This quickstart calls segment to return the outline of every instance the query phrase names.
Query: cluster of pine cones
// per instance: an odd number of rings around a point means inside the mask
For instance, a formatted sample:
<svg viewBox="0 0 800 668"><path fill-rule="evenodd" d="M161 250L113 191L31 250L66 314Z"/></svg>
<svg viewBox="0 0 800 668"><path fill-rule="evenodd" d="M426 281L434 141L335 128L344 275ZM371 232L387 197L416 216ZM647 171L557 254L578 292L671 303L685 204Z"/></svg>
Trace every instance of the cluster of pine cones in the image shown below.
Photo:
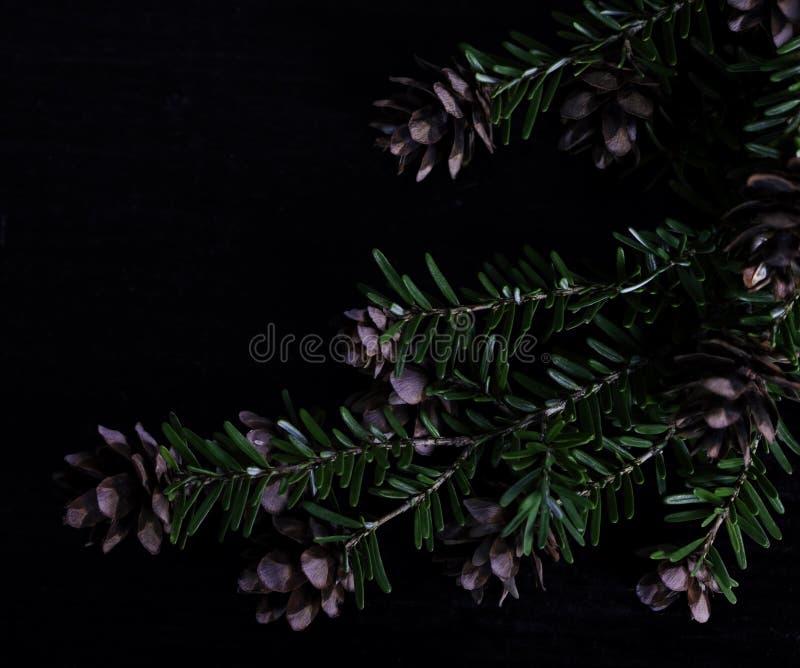
<svg viewBox="0 0 800 668"><path fill-rule="evenodd" d="M424 70L435 74L433 83L393 76L391 80L404 86L402 91L391 98L374 102L382 113L381 118L370 124L384 134L376 143L399 158L399 172L403 172L408 164L420 158L416 181L424 180L448 151L448 166L452 179L473 158L476 135L488 151L493 152L491 109L492 87L478 82L468 68L458 63L452 68L440 68L418 59ZM591 148L596 166L602 169L630 155L638 157L637 139L639 123L652 117L654 110L653 91L658 85L637 72L610 65L591 69L580 76L576 85L561 107L561 116L566 127L558 145L563 151L578 152Z"/></svg>
<svg viewBox="0 0 800 668"><path fill-rule="evenodd" d="M345 572L343 551L337 545L316 543L315 539L334 533L326 525L312 517L300 519L287 512L288 498L280 492L280 480L268 484L261 501L261 508L271 517L272 531L262 537L266 552L257 556L239 578L239 592L261 596L256 613L257 622L265 624L285 617L292 630L304 630L322 610L329 617L338 617L347 592L353 592L353 575ZM271 440L276 434L272 421L249 411L241 411L239 420L250 429L245 436L268 461L272 450Z"/></svg>
<svg viewBox="0 0 800 668"><path fill-rule="evenodd" d="M418 162L416 181L423 181L437 164L446 157L451 178L455 178L474 156L477 137L489 152L493 152L492 97L496 87L478 81L470 68L458 61L451 67L440 67L417 58L423 73L429 75L423 78L389 77L403 89L391 97L373 102L381 114L371 125L383 134L375 143L398 157L400 174L410 165ZM560 149L574 153L590 148L596 167L603 169L631 155L638 161L639 151L637 144L640 123L652 119L658 84L635 70L610 63L593 67L581 74L559 110L565 129L559 141ZM800 34L800 0L726 0L732 11L729 24L735 33L761 27L770 34L777 48Z"/></svg>
<svg viewBox="0 0 800 668"><path fill-rule="evenodd" d="M800 399L800 384L789 380L768 345L723 331L701 340L694 351L674 359L680 377L672 393L679 405L675 424L681 437L690 438L711 462L734 449L747 461L750 457L751 434L758 433L769 443L775 440L777 411L768 388L776 385L789 397ZM170 504L163 492L171 482L169 469L156 441L137 423L137 441L129 442L121 432L99 427L103 442L94 452L76 452L65 457L70 469L61 479L75 496L66 507L65 524L75 528L89 528L107 553L133 531L148 553L157 554L170 527ZM398 158L400 173L414 163L417 181L425 180L436 164L445 160L452 179L472 160L478 144L493 153L492 86L478 82L471 69L460 63L444 68L419 60L430 81L392 77L403 89L393 97L374 102L382 117L371 125L383 133L377 143ZM256 618L265 624L284 617L295 631L305 629L321 612L336 618L354 584L340 545L315 542L332 531L317 519L292 517L278 481L267 486L261 504L271 520L266 546L239 578L240 592L260 595ZM452 403L425 393L433 377L428 362L406 364L402 375L394 373L399 335L380 341L397 320L383 309L372 306L347 312L347 363L368 372L375 381L371 390L351 399L350 406L366 425L389 435L393 431L386 410L417 439L442 426L441 414L455 412ZM751 291L769 288L778 301L793 299L800 286L800 159L793 159L783 172L752 174L746 183L747 200L726 216L740 231L724 250L743 256L742 283ZM626 158L638 161L640 126L654 117L658 85L636 70L601 63L577 76L559 110L564 128L558 148L574 153L588 150L600 170ZM492 582L500 587L499 601L519 597L516 579L524 553L520 532L502 537L509 520L503 508L495 502L474 497L463 502L468 514L466 526L447 525L438 537L447 545L468 545L470 553L454 572L458 584L480 602ZM686 591L692 618L703 623L710 615L710 594L720 590L705 566L695 572L697 554L677 563L664 562L636 585L639 598L654 610L662 610ZM726 0L731 8L730 30L766 29L778 48L800 34L800 0ZM241 412L240 419L249 429L247 439L269 460L274 429L272 422L253 413ZM531 554L539 586L543 586L541 557L535 551ZM551 532L545 550L555 559L560 558L557 543ZM420 454L432 454L432 445L418 447Z"/></svg>
<svg viewBox="0 0 800 668"><path fill-rule="evenodd" d="M419 364L406 363L400 375L394 372L399 334L382 344L380 338L397 321L389 314L374 305L364 309L353 309L344 314L352 322L339 333L347 345L346 363L359 369L372 376L375 382L370 390L351 397L348 402L350 409L361 418L366 427L375 427L387 435L393 431L383 411L389 410L397 421L405 427L409 425L408 433L414 438L424 438L430 434L425 422L432 424L438 428L442 426L441 412L454 413L455 407L451 401L426 395L426 389L431 382L432 372L426 368L426 361ZM416 450L421 454L430 454L433 446L419 446Z"/></svg>

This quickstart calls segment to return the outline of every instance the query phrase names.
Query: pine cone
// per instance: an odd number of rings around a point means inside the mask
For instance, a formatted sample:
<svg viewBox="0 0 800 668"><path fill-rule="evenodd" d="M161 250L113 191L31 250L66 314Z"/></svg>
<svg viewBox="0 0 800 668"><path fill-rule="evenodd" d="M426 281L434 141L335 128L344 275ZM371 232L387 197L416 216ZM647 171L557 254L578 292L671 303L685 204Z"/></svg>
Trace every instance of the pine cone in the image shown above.
<svg viewBox="0 0 800 668"><path fill-rule="evenodd" d="M456 578L457 584L471 593L476 603L481 604L486 590L494 577L502 586L498 605L502 605L509 593L515 599L519 598L516 580L523 551L521 531L505 538L500 535L509 520L504 510L497 502L488 499L472 498L463 501L469 515L465 526L447 525L439 537L445 545L455 545L479 541L471 556L464 562ZM535 550L532 554L538 583L544 590L542 561ZM556 561L560 556L552 533L548 540L548 550Z"/></svg>
<svg viewBox="0 0 800 668"><path fill-rule="evenodd" d="M245 436L258 452L269 461L272 448L271 441L276 435L272 421L251 411L240 411L239 419L249 430ZM279 493L281 481L276 480L267 485L262 497L261 506L266 512L272 515L279 515L286 509L288 502L288 495Z"/></svg>
<svg viewBox="0 0 800 668"><path fill-rule="evenodd" d="M123 540L135 524L139 541L148 552L156 555L160 550L163 534L170 531L170 505L162 490L170 483L167 465L155 440L137 423L135 428L139 438L138 444L130 445L122 433L101 426L97 429L106 442L93 453L80 452L64 457L74 473L78 473L84 484L86 479L97 481L91 488L75 498L66 507L65 524L75 528L98 527L106 523L110 525L102 541L103 552L107 553Z"/></svg>
<svg viewBox="0 0 800 668"><path fill-rule="evenodd" d="M239 412L239 419L249 430L246 435L247 438L257 451L268 460L272 449L271 440L276 436L273 421L253 412L245 410Z"/></svg>
<svg viewBox="0 0 800 668"><path fill-rule="evenodd" d="M345 312L345 316L355 323L339 332L339 340L344 342L345 346L344 352L337 348L338 353L344 353L344 362L349 365L370 371L376 379L383 370L386 362L395 363L396 344L401 334L395 335L392 340L381 344L380 339L385 331L394 324L394 320L381 309L374 306L370 306L365 309L355 309Z"/></svg>
<svg viewBox="0 0 800 668"><path fill-rule="evenodd" d="M276 514L273 518L273 524L279 535L279 540L270 540L273 546L253 567L244 571L239 579L239 589L241 593L262 594L255 617L259 623L266 624L285 616L291 628L296 631L304 630L312 623L321 609L331 618L339 615L347 592L354 591L352 574L345 571L343 553L331 544L322 545L314 543L314 539L332 533L314 518L306 521Z"/></svg>
<svg viewBox="0 0 800 668"><path fill-rule="evenodd" d="M393 370L387 374L368 392L352 396L347 403L352 412L360 417L363 424L368 427L374 427L389 437L394 431L385 416L384 410L390 410L395 419L403 426L412 438L423 439L431 435L425 423L430 423L440 430L444 430L446 426L441 417L442 413L455 414L456 408L454 402L435 396L426 396L425 391L431 379L423 367L411 364L407 364L399 378ZM430 455L435 447L430 444L414 446L420 455Z"/></svg>
<svg viewBox="0 0 800 668"><path fill-rule="evenodd" d="M379 100L373 104L383 111L383 117L370 125L387 136L378 139L377 144L399 158L399 173L403 172L407 164L422 156L415 180L422 181L448 152L448 166L451 177L455 178L463 166L468 165L473 155L476 133L490 153L493 152L490 93L486 86L477 82L470 69L456 62L454 68L441 68L421 60L416 59L423 69L432 73L434 81L429 83L407 78L393 77L389 80L403 85L405 90L389 99Z"/></svg>
<svg viewBox="0 0 800 668"><path fill-rule="evenodd" d="M595 165L600 169L605 169L613 162L633 153L638 161L639 153L637 145L638 121L651 119L654 109L654 101L647 90L657 85L638 73L610 65L603 68L591 69L581 75L577 86L562 104L560 112L566 128L559 141L559 149L575 153L592 146Z"/></svg>
<svg viewBox="0 0 800 668"><path fill-rule="evenodd" d="M787 380L778 362L766 348L730 335L725 338L709 339L700 343L697 352L676 357L675 362L685 369L685 375L691 379L677 390L683 399L675 422L682 437L698 439L698 450L704 450L711 461L717 459L732 446L748 459L752 431L756 430L769 442L774 442L777 410L768 390L768 384L774 384L796 397L800 384Z"/></svg>
<svg viewBox="0 0 800 668"><path fill-rule="evenodd" d="M735 221L742 221L749 226L735 238L724 250L729 251L748 242L750 253L746 268L742 272L744 285L749 289L755 291L771 284L776 299L785 300L791 297L797 289L800 277L800 176L798 172L800 161L794 159L789 165L790 173L760 173L751 175L747 182L747 189L752 196L750 200L732 210L726 217Z"/></svg>
<svg viewBox="0 0 800 668"><path fill-rule="evenodd" d="M697 556L693 555L682 561L675 563L665 560L660 563L656 572L648 574L641 578L636 587L636 592L640 601L655 611L663 610L678 598L681 592L686 592L691 618L700 623L705 623L710 618L710 599L709 592L720 593L719 587L706 567L702 565L694 576L691 575L697 564Z"/></svg>
<svg viewBox="0 0 800 668"><path fill-rule="evenodd" d="M770 31L775 46L780 47L791 39L797 34L800 27L800 0L728 0L728 5L734 9L733 15L729 22L730 29L737 32L755 28L760 26Z"/></svg>

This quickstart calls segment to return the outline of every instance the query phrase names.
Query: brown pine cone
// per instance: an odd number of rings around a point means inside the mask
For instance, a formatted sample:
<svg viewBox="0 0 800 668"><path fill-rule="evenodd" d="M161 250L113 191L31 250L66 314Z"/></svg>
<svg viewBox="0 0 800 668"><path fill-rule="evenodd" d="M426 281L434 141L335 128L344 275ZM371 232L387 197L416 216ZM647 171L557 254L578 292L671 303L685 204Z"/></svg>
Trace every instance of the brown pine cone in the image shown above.
<svg viewBox="0 0 800 668"><path fill-rule="evenodd" d="M747 188L750 199L727 214L726 218L747 226L724 250L729 251L745 245L749 246L749 256L742 276L745 287L754 292L770 284L776 298L782 300L790 298L798 288L800 273L800 161L794 159L789 164L789 171L782 173L757 173L748 177Z"/></svg>
<svg viewBox="0 0 800 668"><path fill-rule="evenodd" d="M665 560L660 563L656 572L648 574L641 578L636 587L636 592L640 601L655 611L663 610L674 602L682 592L686 592L691 618L700 623L705 623L710 618L710 593L720 593L719 587L706 567L702 565L694 576L691 575L697 564L697 556L693 555L680 562L674 563Z"/></svg>
<svg viewBox="0 0 800 668"><path fill-rule="evenodd" d="M122 433L101 426L97 428L105 443L93 452L77 452L64 457L71 469L70 473L77 473L81 481L68 483L71 488L84 489L86 480L91 480L93 486L75 498L66 506L65 523L74 528L98 528L105 523L109 525L102 542L103 552L110 552L135 526L139 541L148 552L156 555L160 550L163 534L170 531L170 505L162 490L170 483L168 467L155 440L137 423L135 428L138 435L138 442L131 445Z"/></svg>
<svg viewBox="0 0 800 668"><path fill-rule="evenodd" d="M422 156L416 177L418 182L426 178L437 162L446 157L451 178L455 178L463 166L468 165L474 153L476 134L489 152L493 152L490 91L485 85L478 82L469 68L456 63L453 68L440 68L417 58L421 67L432 74L433 81L429 83L409 78L393 77L389 80L404 86L404 90L389 99L378 100L373 104L383 112L383 117L370 124L386 136L377 140L377 144L399 158L399 173L403 172L406 166Z"/></svg>
<svg viewBox="0 0 800 668"><path fill-rule="evenodd" d="M442 431L446 426L441 417L442 413L454 414L456 410L455 403L436 396L426 396L425 391L430 382L430 377L424 368L417 365L409 364L404 367L401 375L397 376L395 371L389 372L368 392L351 397L347 402L348 407L358 416L366 427L374 427L387 436L392 434L393 430L383 411L388 408L396 419L406 430L412 438L423 439L430 436L426 421ZM433 453L434 445L415 445L416 451L424 456Z"/></svg>
<svg viewBox="0 0 800 668"><path fill-rule="evenodd" d="M321 545L314 543L314 539L331 533L327 528L313 518L305 521L282 515L273 515L273 524L279 535L270 540L271 548L253 567L244 571L239 579L239 590L243 593L262 595L256 611L256 618L259 623L266 624L285 616L292 630L301 631L308 627L321 610L331 618L339 615L347 593L354 591L352 573L345 572L343 551L332 544Z"/></svg>
<svg viewBox="0 0 800 668"><path fill-rule="evenodd" d="M639 151L637 146L638 126L640 120L649 120L655 110L651 91L657 84L633 70L623 69L610 65L603 68L590 69L578 77L578 84L561 106L560 113L566 128L559 141L559 149L575 153L592 147L594 162L599 169L604 169L614 162L632 154L638 159Z"/></svg>
<svg viewBox="0 0 800 668"><path fill-rule="evenodd" d="M769 31L776 47L780 47L795 36L800 28L800 0L728 0L728 4L734 11L729 23L730 29L736 32L761 27Z"/></svg>
<svg viewBox="0 0 800 668"><path fill-rule="evenodd" d="M269 461L272 449L271 440L277 435L272 421L251 411L240 411L239 419L249 430L245 436L258 452ZM279 515L286 509L288 501L287 495L279 493L281 480L276 480L266 486L262 499L261 506L266 512L272 515Z"/></svg>
<svg viewBox="0 0 800 668"><path fill-rule="evenodd" d="M504 538L501 533L510 519L503 508L497 502L488 499L472 498L463 501L468 513L466 526L446 525L439 537L445 545L458 545L479 542L470 557L464 562L456 578L456 583L471 594L476 603L481 604L486 590L494 578L501 584L501 591L498 604L502 605L509 593L515 599L519 598L516 580L523 554L523 547L521 531ZM534 563L537 582L544 590L542 561L534 550L531 555ZM555 560L559 559L559 551L552 532L548 538L547 550Z"/></svg>
<svg viewBox="0 0 800 668"><path fill-rule="evenodd" d="M374 306L370 306L364 309L354 309L347 311L344 315L354 322L340 331L337 341L336 353L341 356L346 364L369 371L376 379L381 373L388 361L391 366L396 360L396 345L400 335L395 335L392 340L383 343L379 342L382 334L396 322L380 308ZM338 341L343 344L344 350L339 348Z"/></svg>
<svg viewBox="0 0 800 668"><path fill-rule="evenodd" d="M775 384L792 396L797 396L800 384L788 380L780 366L769 350L755 343L729 335L724 338L709 339L700 343L697 352L676 357L676 362L690 380L676 389L682 398L676 421L680 436L697 440L698 450L704 450L711 461L716 459L733 447L745 457L749 458L751 435L755 429L769 442L774 441L777 410L769 393L768 384Z"/></svg>
<svg viewBox="0 0 800 668"><path fill-rule="evenodd" d="M271 440L276 436L276 432L273 421L251 411L239 411L239 419L249 430L246 435L247 438L257 451L268 460L272 449Z"/></svg>

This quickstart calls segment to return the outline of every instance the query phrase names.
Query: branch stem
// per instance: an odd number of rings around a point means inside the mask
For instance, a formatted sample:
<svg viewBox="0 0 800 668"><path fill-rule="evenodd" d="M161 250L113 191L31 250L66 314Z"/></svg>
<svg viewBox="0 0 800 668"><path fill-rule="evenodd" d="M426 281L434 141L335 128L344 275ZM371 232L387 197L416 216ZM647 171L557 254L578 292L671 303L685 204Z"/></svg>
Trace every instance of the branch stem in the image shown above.
<svg viewBox="0 0 800 668"><path fill-rule="evenodd" d="M437 437L403 438L395 437L364 444L339 450L333 450L298 463L282 465L268 468L249 467L242 471L223 470L216 472L202 470L188 471L189 475L178 480L170 487L178 489L194 485L205 486L221 480L236 482L243 480L256 481L264 478L281 479L306 471L312 472L345 456L362 455L379 450L391 450L395 448L422 447L451 447L472 450L485 441L510 435L516 431L524 430L533 424L563 412L573 402L588 398L646 365L650 360L637 357L621 369L605 376L593 383L577 389L559 400L550 402L547 406L532 411L508 425L477 434Z"/></svg>
<svg viewBox="0 0 800 668"><path fill-rule="evenodd" d="M660 442L653 446L638 457L630 461L621 468L606 476L598 480L588 483L578 494L581 496L588 496L596 489L602 489L626 475L629 475L632 471L660 453L664 450L674 435L676 430L676 426L672 425L667 433Z"/></svg>
<svg viewBox="0 0 800 668"><path fill-rule="evenodd" d="M699 0L679 0L649 14L640 14L636 19L634 14L629 14L627 18L632 21L606 37L576 47L566 57L554 53L552 63L545 63L527 70L517 77L504 81L497 93L503 92L521 83L540 75L547 76L555 71L574 64L584 57L620 41L624 42L637 35L650 25L669 18L687 6L695 4Z"/></svg>
<svg viewBox="0 0 800 668"><path fill-rule="evenodd" d="M482 438L471 443L463 449L451 465L440 474L430 486L423 491L410 497L402 504L376 520L368 523L365 529L355 534L346 542L345 547L346 552L352 551L360 542L379 529L380 527L422 503L425 499L434 493L454 475L464 464L467 460L487 438Z"/></svg>
<svg viewBox="0 0 800 668"><path fill-rule="evenodd" d="M544 301L549 299L576 296L583 297L606 293L607 298L611 299L621 295L633 292L646 286L660 275L677 267L685 267L690 266L690 261L677 259L670 261L643 279L629 282L581 285L575 285L565 288L558 288L547 291L537 290L520 294L516 296L501 297L486 302L429 309L411 309L398 319L402 321L408 321L420 315L427 317L450 317L465 314L472 314L487 311L493 311L513 305L524 305L530 302Z"/></svg>
<svg viewBox="0 0 800 668"><path fill-rule="evenodd" d="M745 463L736 481L733 486L733 493L726 500L721 510L707 532L705 540L700 551L700 555L697 561L697 568L704 563L716 539L720 529L730 514L731 509L739 495L744 484L747 480L749 470L752 465L753 457L757 451L761 438L757 436L750 448L750 456L745 458Z"/></svg>
<svg viewBox="0 0 800 668"><path fill-rule="evenodd" d="M436 491L455 473L480 445L489 440L506 436L516 431L525 429L538 419L542 419L563 412L570 402L587 398L600 391L605 385L615 382L646 363L643 360L632 364L624 369L606 376L599 382L576 391L557 403L531 413L523 419L504 428L475 437L467 437L472 439L451 466L447 469L425 490L409 498L401 505L372 523L363 531L356 534L348 540L345 546L348 552L367 536L388 522L418 505L430 494ZM626 469L631 470L637 461L643 462L656 454L656 448L653 448L619 472L621 476Z"/></svg>

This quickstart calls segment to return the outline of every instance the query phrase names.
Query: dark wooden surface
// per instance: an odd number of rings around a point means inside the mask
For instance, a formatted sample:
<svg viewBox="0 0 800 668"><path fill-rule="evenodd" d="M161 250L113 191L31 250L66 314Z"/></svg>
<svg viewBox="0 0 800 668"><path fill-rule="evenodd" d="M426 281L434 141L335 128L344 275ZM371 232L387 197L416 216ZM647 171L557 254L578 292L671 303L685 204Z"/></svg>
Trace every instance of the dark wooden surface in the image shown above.
<svg viewBox="0 0 800 668"><path fill-rule="evenodd" d="M491 250L514 252L524 242L560 249L567 258L610 256L609 230L653 223L666 212L656 195L621 189L613 176L596 175L586 161L555 154L555 124L544 125L534 143L500 151L452 185L442 174L421 186L394 176L390 160L371 148L369 101L389 91L386 75L411 73L411 53L441 60L464 38L491 47L510 26L545 35L544 11L506 0L481 5L437 0L419 13L402 4L341 2L320 7L307 2L275 3L266 0L211 3L4 3L0 27L0 234L3 450L4 647L50 665L166 665L179 661L229 665L268 665L342 657L351 664L413 665L420 656L454 664L625 665L791 665L800 648L796 614L799 498L795 481L780 478L788 515L781 523L787 538L768 552L751 549L751 567L741 574L738 607L716 600L711 624L692 624L682 605L656 616L637 603L632 587L648 564L634 555L634 548L660 540L665 530L658 507L645 500L651 515L605 531L602 547L579 552L575 567L548 566L546 594L525 583L522 602L478 608L407 542L409 527L398 525L388 563L396 591L389 597L373 592L367 609L295 636L282 624L259 628L252 619L253 601L235 594L239 547L200 539L185 554L168 550L155 560L131 543L107 557L81 545L85 537L61 526L61 500L49 479L65 453L94 445L96 423L127 429L139 418L154 429L170 409L200 431L211 431L242 408L275 412L281 387L290 387L299 402L334 405L360 382L350 369L290 363L258 365L248 357L248 340L274 321L280 333L333 333L336 313L358 303L355 281L377 279L368 251L376 244L412 274L429 248L453 277L466 280Z"/></svg>

